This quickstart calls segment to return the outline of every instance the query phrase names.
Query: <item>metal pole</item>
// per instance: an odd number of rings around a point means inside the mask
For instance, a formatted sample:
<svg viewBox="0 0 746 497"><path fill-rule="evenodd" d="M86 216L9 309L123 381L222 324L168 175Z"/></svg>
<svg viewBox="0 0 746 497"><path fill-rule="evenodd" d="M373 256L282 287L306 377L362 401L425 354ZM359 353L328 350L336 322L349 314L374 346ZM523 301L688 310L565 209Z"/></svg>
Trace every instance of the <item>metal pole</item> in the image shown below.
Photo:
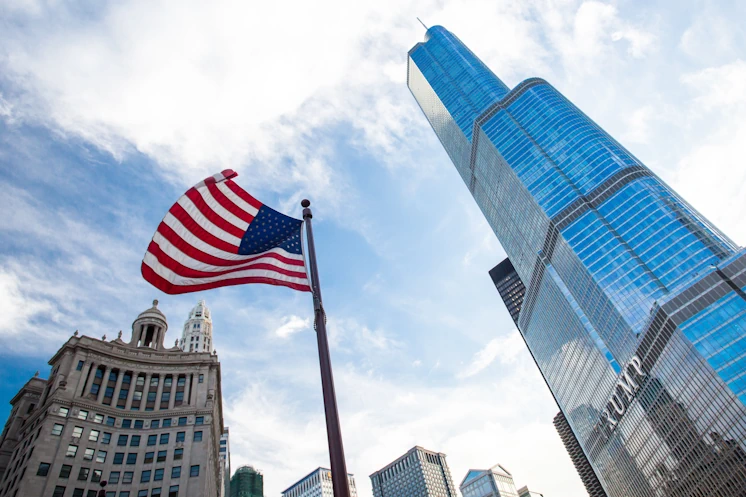
<svg viewBox="0 0 746 497"><path fill-rule="evenodd" d="M329 349L326 330L326 318L322 303L311 220L310 200L303 199L301 203L303 210L303 216L306 226L309 268L311 273L314 308L314 314L320 364L322 385L331 468L334 497L350 497L341 431L335 393Z"/></svg>

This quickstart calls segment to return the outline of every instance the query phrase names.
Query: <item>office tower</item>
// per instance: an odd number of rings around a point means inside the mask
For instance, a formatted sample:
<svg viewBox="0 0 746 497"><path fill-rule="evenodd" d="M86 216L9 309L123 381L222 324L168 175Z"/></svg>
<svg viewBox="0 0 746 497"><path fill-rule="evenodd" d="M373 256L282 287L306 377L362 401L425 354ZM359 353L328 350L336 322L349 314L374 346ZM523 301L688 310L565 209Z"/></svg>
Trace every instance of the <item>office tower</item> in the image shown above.
<svg viewBox="0 0 746 497"><path fill-rule="evenodd" d="M231 494L231 474L230 455L229 432L229 428L226 426L220 438L219 457L220 479L220 492L219 497L229 497Z"/></svg>
<svg viewBox="0 0 746 497"><path fill-rule="evenodd" d="M261 472L257 470L252 466L243 466L238 469L230 480L230 497L264 497L263 490L263 476Z"/></svg>
<svg viewBox="0 0 746 497"><path fill-rule="evenodd" d="M594 471L566 420L561 411L554 417L554 424L580 478L584 485L589 497L608 497L600 483Z"/></svg>
<svg viewBox="0 0 746 497"><path fill-rule="evenodd" d="M512 475L509 471L499 464L498 464L487 470L478 470L470 469L459 487L463 497L519 497Z"/></svg>
<svg viewBox="0 0 746 497"><path fill-rule="evenodd" d="M458 497L444 454L430 451L416 445L402 456L386 466L370 475L374 497Z"/></svg>
<svg viewBox="0 0 746 497"><path fill-rule="evenodd" d="M212 328L212 321L210 311L204 300L200 300L190 312L187 320L184 325L183 330L182 337L179 344L182 350L192 352L192 351L213 353Z"/></svg>
<svg viewBox="0 0 746 497"><path fill-rule="evenodd" d="M527 486L525 486L518 489L518 497L544 497L543 494L529 490Z"/></svg>
<svg viewBox="0 0 746 497"><path fill-rule="evenodd" d="M318 468L282 492L282 497L333 497L333 487L331 473L330 469ZM348 474L348 481L351 497L357 497L357 491L353 474Z"/></svg>
<svg viewBox="0 0 746 497"><path fill-rule="evenodd" d="M5 469L0 480L0 495L12 497L38 496L69 497L96 496L102 480L107 480L106 493L118 496L201 497L220 494L218 438L223 431L220 368L217 356L209 353L184 353L178 346L166 347L164 341L168 325L155 300L151 309L144 310L133 322L131 340L123 341L121 331L115 340L78 336L77 330L49 361L51 371L48 379L32 378L11 401L13 407L0 441L0 467Z"/></svg>
<svg viewBox="0 0 746 497"><path fill-rule="evenodd" d="M526 289L516 324L606 493L613 497L667 495L746 495L746 468L726 463L737 457L746 439L746 266L746 254L545 80L531 77L511 90L455 36L438 25L427 30L424 43L417 43L408 54L408 86L499 240ZM686 410L697 438L662 436L640 399L650 403L666 391L672 400L662 410ZM716 450L719 443L711 434L726 440L721 457L709 463L689 461L688 457L703 457L702 443ZM665 389L655 387L654 377Z"/></svg>

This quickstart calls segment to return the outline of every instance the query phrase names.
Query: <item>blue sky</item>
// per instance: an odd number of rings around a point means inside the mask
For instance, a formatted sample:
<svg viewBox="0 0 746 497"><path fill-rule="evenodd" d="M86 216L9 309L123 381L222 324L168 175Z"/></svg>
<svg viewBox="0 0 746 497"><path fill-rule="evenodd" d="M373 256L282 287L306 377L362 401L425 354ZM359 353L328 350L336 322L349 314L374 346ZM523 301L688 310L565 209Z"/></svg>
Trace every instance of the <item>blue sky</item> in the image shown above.
<svg viewBox="0 0 746 497"><path fill-rule="evenodd" d="M164 296L140 279L139 264L151 235L166 210L188 186L225 167L239 171L238 183L267 204L300 217L300 198L311 198L347 458L363 496L371 495L368 475L416 444L446 453L457 485L470 468L486 468L499 462L512 471L517 482L552 497L581 496L583 489L550 422L557 410L486 273L505 255L406 88L406 51L425 34L415 17L450 28L511 87L531 75L549 80L739 244L745 243L746 176L741 149L746 140L746 35L739 21L746 13L742 2L605 2L570 0L327 1L255 6L245 2L126 0L117 3L5 0L0 12L0 173L4 215L0 217L0 330L2 398L9 400L34 371L49 372L45 362L74 331L97 337L129 333L132 320L157 297L172 326L166 341L178 339L189 308L202 297L213 311L216 347L222 363L226 425L231 428L232 465L252 464L264 471L266 495L275 495L319 465L328 465L317 360L308 295L258 284L178 297Z"/></svg>

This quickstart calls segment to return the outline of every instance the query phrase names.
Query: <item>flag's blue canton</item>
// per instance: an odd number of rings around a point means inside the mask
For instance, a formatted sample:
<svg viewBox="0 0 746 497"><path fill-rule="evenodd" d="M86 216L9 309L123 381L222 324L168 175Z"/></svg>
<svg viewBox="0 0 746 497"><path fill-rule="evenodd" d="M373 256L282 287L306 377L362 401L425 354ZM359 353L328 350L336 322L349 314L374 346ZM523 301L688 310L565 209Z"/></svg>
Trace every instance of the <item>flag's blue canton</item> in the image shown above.
<svg viewBox="0 0 746 497"><path fill-rule="evenodd" d="M266 206L262 206L249 226L241 241L238 252L242 255L258 254L279 247L293 254L302 254L301 247L300 228L302 221L282 214Z"/></svg>

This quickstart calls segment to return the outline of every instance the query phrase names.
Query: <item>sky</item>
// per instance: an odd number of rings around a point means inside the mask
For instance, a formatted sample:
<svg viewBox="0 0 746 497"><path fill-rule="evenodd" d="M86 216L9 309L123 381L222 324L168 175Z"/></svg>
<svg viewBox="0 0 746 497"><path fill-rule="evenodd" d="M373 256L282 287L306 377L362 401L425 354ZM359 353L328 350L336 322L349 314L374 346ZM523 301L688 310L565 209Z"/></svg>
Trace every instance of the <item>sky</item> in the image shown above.
<svg viewBox="0 0 746 497"><path fill-rule="evenodd" d="M140 260L163 214L189 186L226 167L238 171L237 183L269 206L300 218L300 199L310 198L348 468L355 475L361 497L372 496L369 475L416 445L445 453L456 486L471 468L483 469L499 463L512 472L516 482L550 497L586 495L551 421L558 410L487 274L506 256L406 87L406 52L425 35L416 15L428 25L442 24L465 42L510 87L534 75L548 80L741 246L746 242L746 176L742 148L746 140L746 62L745 3L737 1L415 0L285 2L122 0L115 2L52 0L0 0L0 378L0 418L10 413L6 403L37 369L44 378L49 372L48 359L78 329L82 335L114 338L119 329L128 337L133 319L157 297L171 327L165 342L179 338L190 307L205 298L213 314L215 347L221 360L225 425L230 427L232 468L248 463L264 471L265 496L274 496L318 466L329 466L311 302L307 294L265 285L235 287L182 296L167 296L149 286L139 275Z"/></svg>

